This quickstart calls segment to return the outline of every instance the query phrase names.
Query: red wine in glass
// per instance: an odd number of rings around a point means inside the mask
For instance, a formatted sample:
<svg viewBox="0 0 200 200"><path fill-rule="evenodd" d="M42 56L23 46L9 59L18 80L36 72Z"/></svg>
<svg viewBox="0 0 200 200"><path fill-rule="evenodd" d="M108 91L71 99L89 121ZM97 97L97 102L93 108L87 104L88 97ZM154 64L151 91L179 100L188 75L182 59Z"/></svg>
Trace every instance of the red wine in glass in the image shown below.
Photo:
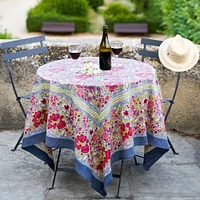
<svg viewBox="0 0 200 200"><path fill-rule="evenodd" d="M72 64L72 71L75 72L78 64L76 60L78 59L81 53L82 46L78 44L73 44L69 45L69 53L72 59L74 60Z"/></svg>
<svg viewBox="0 0 200 200"><path fill-rule="evenodd" d="M112 50L113 54L115 54L117 56L121 53L122 49L122 47L113 47Z"/></svg>
<svg viewBox="0 0 200 200"><path fill-rule="evenodd" d="M122 52L123 46L123 42L119 40L113 40L115 41L111 41L110 45L111 43L111 48L113 53L116 57L116 59L121 52Z"/></svg>
<svg viewBox="0 0 200 200"><path fill-rule="evenodd" d="M74 60L78 59L81 53L82 52L75 52L71 51L73 52L69 52L72 59L76 59Z"/></svg>
<svg viewBox="0 0 200 200"><path fill-rule="evenodd" d="M69 53L72 59L77 60L79 57L81 53L81 47L82 49L81 45L77 44L72 44L70 45L69 46Z"/></svg>

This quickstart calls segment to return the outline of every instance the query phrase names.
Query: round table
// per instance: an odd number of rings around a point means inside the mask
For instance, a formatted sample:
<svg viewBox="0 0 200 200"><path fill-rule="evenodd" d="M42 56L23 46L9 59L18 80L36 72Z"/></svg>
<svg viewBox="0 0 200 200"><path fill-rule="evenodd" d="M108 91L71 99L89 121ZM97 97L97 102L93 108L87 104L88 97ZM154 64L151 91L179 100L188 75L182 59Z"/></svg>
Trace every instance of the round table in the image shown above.
<svg viewBox="0 0 200 200"><path fill-rule="evenodd" d="M106 187L112 180L112 164L118 160L135 156L134 147L138 145L144 145L145 149L144 162L144 168L147 170L169 149L165 127L162 98L157 78L155 69L151 66L142 62L129 59L112 58L112 68L108 71L103 71L99 74L95 75L87 75L81 72L86 63L90 62L98 65L99 61L97 57L82 57L77 60L68 59L51 62L40 67L37 72L29 107L27 114L22 148L41 158L47 162L52 169L54 165L51 148L69 148L75 150L76 168L77 172L91 182L92 187L98 192L104 196L106 195Z"/></svg>

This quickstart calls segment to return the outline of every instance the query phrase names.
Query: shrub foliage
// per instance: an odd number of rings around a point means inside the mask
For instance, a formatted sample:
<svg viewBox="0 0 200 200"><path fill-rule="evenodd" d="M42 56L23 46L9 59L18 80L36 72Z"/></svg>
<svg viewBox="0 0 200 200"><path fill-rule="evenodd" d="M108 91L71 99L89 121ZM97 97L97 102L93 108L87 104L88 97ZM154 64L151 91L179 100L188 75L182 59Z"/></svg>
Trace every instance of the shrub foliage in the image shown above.
<svg viewBox="0 0 200 200"><path fill-rule="evenodd" d="M75 32L83 32L87 31L88 27L88 11L89 9L87 0L41 0L39 4L33 8L29 10L27 20L26 19L27 28L29 32L36 31L36 32L41 30L42 22L46 21L57 22L75 22L76 26L76 28Z"/></svg>
<svg viewBox="0 0 200 200"><path fill-rule="evenodd" d="M128 23L136 23L143 22L148 23L149 31L150 33L154 33L158 30L156 29L161 29L161 26L162 20L159 16L161 15L161 11L155 1L156 0L119 0L121 1L116 1L110 4L106 10L105 9L104 18L106 23L111 26L111 30L113 30L113 25L118 22L121 23L125 22Z"/></svg>
<svg viewBox="0 0 200 200"><path fill-rule="evenodd" d="M103 5L104 1L105 0L87 0L90 7L94 9L96 11L98 7Z"/></svg>
<svg viewBox="0 0 200 200"><path fill-rule="evenodd" d="M107 9L104 12L104 18L105 22L108 26L109 27L109 31L113 31L114 23L123 23L140 22L144 22L144 16L133 13L134 9L133 4L132 4L128 1L122 0L124 1L116 1L108 5Z"/></svg>
<svg viewBox="0 0 200 200"><path fill-rule="evenodd" d="M162 22L162 18L161 15L162 15L160 7L157 3L156 0L130 0L134 3L135 7L135 11L137 14L142 13L144 14L145 18L145 22L149 23L148 24L149 30L150 33L154 33L158 31L156 30L162 30L162 25L161 27Z"/></svg>
<svg viewBox="0 0 200 200"><path fill-rule="evenodd" d="M172 0L174 1L168 0L164 0L166 1L160 0L155 0L157 4L161 9L162 13L162 19L163 33L169 35L173 35L179 34L184 37L189 39L196 43L199 43L200 39L200 1L198 0Z"/></svg>
<svg viewBox="0 0 200 200"><path fill-rule="evenodd" d="M13 39L13 37L11 33L8 33L7 29L6 29L2 32L0 32L0 39Z"/></svg>

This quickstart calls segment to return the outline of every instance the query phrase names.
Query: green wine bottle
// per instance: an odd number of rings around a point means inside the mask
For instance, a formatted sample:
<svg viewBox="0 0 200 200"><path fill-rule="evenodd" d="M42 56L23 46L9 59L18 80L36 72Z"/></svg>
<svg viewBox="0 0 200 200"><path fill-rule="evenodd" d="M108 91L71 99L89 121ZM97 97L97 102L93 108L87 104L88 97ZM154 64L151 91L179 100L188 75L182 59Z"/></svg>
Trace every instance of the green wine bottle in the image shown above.
<svg viewBox="0 0 200 200"><path fill-rule="evenodd" d="M108 38L108 27L109 26L105 25L103 27L103 33L102 38L99 49L99 61L100 69L103 70L110 70L111 68L111 48Z"/></svg>

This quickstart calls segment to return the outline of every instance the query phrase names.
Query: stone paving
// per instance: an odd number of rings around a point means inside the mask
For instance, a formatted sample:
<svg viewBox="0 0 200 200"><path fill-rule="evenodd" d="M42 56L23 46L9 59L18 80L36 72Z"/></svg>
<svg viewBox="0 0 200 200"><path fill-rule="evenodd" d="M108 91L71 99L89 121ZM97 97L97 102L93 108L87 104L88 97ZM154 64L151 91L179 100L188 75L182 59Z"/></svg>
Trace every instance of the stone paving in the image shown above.
<svg viewBox="0 0 200 200"><path fill-rule="evenodd" d="M50 168L41 161L19 147L16 152L11 152L10 150L14 145L22 130L2 131L0 133L1 140L0 141L1 152L0 167L0 200L66 200L99 199L114 199L117 191L117 186L118 180L114 179L107 189L108 194L106 198L103 198L91 188L90 183L79 175L62 172L58 172L54 189L50 191L47 189L51 186L53 175L53 173ZM134 163L133 159L124 160L124 167L120 195L122 200L200 200L200 140L197 140L191 137L184 137L171 132L169 136L179 154L180 155L175 155L170 151L166 154L156 163L152 167L149 171L145 171L141 165L137 166ZM61 162L62 166L70 165L72 168L74 164L74 156L73 151L65 149L61 155ZM120 166L120 162L116 162L113 167L113 172L118 173ZM136 153L142 153L143 148L139 147L136 147ZM138 159L141 164L142 160Z"/></svg>

